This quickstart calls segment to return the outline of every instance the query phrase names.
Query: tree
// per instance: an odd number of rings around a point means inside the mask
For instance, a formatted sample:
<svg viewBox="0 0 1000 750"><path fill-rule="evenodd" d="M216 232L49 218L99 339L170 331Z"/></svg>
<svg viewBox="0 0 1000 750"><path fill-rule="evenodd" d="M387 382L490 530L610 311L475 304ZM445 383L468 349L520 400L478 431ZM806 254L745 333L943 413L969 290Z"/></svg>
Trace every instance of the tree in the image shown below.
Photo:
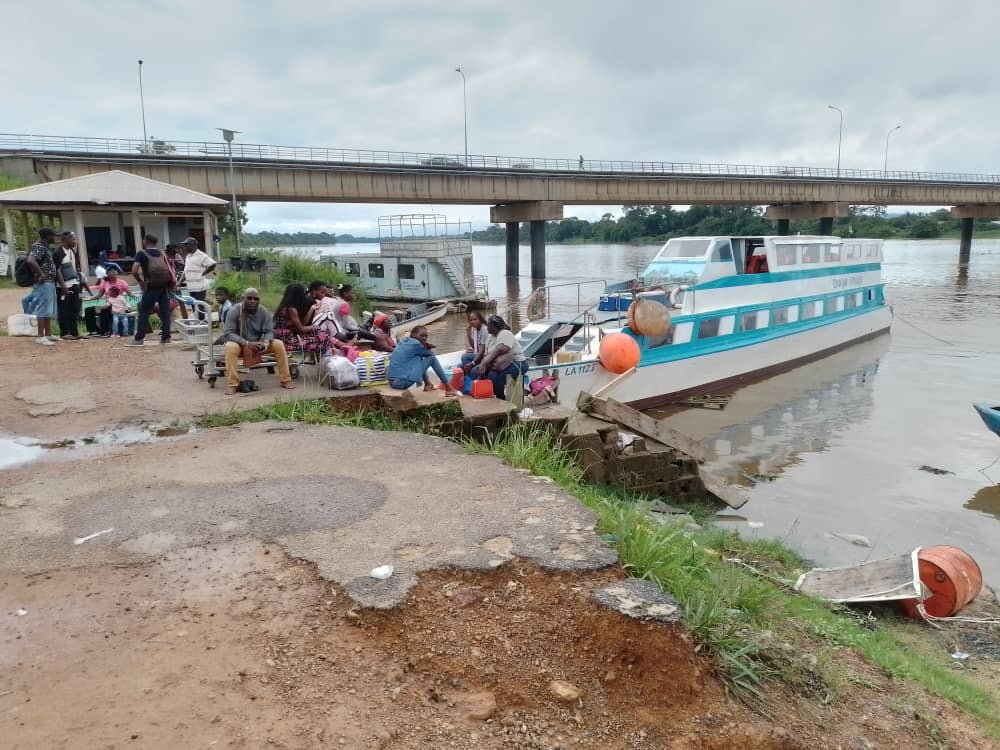
<svg viewBox="0 0 1000 750"><path fill-rule="evenodd" d="M933 238L939 237L941 233L939 225L936 221L928 217L920 217L911 224L910 231L910 236L920 239Z"/></svg>
<svg viewBox="0 0 1000 750"><path fill-rule="evenodd" d="M230 209L226 214L219 216L218 223L219 227L220 237L225 240L230 240L234 238L233 230L234 226L233 219L233 214ZM240 222L239 226L241 231L248 221L245 201L239 201L237 204L237 213Z"/></svg>

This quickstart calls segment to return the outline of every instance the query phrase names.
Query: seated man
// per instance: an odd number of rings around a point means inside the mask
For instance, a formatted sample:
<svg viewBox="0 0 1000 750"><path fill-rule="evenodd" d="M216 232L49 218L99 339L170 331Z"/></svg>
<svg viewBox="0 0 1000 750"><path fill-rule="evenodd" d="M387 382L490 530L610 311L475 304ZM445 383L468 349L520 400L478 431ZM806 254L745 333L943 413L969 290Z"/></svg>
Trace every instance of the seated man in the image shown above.
<svg viewBox="0 0 1000 750"><path fill-rule="evenodd" d="M444 385L446 396L454 396L458 393L451 387L437 358L432 351L433 345L428 343L428 332L425 326L417 326L410 332L410 337L400 341L391 354L387 374L390 386L396 389L405 390L423 381L425 391L435 390L426 372L431 368Z"/></svg>
<svg viewBox="0 0 1000 750"><path fill-rule="evenodd" d="M227 382L226 395L236 394L240 381L238 375L238 360L245 350L251 357L266 354L273 354L281 388L294 389L290 374L287 354L283 342L275 340L272 316L260 303L260 294L256 288L246 288L242 302L234 305L226 316L222 339L225 343L225 366Z"/></svg>

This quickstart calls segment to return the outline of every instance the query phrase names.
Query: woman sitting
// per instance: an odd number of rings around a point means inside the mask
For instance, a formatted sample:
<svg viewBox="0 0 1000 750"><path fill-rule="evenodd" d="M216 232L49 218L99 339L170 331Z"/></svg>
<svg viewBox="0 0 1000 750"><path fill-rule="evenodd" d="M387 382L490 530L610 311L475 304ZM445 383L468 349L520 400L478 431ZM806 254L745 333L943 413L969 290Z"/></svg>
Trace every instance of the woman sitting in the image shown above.
<svg viewBox="0 0 1000 750"><path fill-rule="evenodd" d="M461 365L468 372L472 365L482 360L485 355L485 347L487 336L487 328L485 316L480 311L471 311L468 316L467 345L466 351L461 356Z"/></svg>
<svg viewBox="0 0 1000 750"><path fill-rule="evenodd" d="M292 283L287 286L273 316L275 337L283 342L287 351L314 352L320 356L328 356L341 345L335 339L311 324L314 302L302 284Z"/></svg>
<svg viewBox="0 0 1000 750"><path fill-rule="evenodd" d="M488 336L484 356L472 370L472 377L477 378L487 377L492 383L495 397L504 400L506 380L509 376L519 381L527 370L527 362L520 344L504 320L499 316L493 315L487 321Z"/></svg>
<svg viewBox="0 0 1000 750"><path fill-rule="evenodd" d="M423 326L417 326L410 332L410 337L402 340L391 355L387 374L390 387L399 390L406 390L415 385L423 383L425 391L433 391L435 387L429 378L428 370L432 370L444 386L446 396L456 396L457 392L451 387L440 363L433 352L434 345L429 343L427 329Z"/></svg>
<svg viewBox="0 0 1000 750"><path fill-rule="evenodd" d="M358 339L374 341L377 339L374 334L361 328L351 314L351 303L355 300L352 286L348 284L338 285L336 294L332 295L332 308L337 329L336 338L342 341L352 341Z"/></svg>
<svg viewBox="0 0 1000 750"><path fill-rule="evenodd" d="M378 351L392 353L397 345L396 340L392 334L391 320L389 316L383 313L377 313L373 321L373 332L376 338L374 349Z"/></svg>

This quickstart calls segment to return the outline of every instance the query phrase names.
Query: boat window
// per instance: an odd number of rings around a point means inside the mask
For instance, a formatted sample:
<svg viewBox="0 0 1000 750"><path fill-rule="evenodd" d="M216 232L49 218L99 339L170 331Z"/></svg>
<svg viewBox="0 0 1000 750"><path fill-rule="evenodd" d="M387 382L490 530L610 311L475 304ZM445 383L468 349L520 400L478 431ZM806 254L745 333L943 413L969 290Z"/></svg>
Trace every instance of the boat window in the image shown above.
<svg viewBox="0 0 1000 750"><path fill-rule="evenodd" d="M413 264L406 264L400 263L398 266L398 277L402 280L410 280L415 279L415 268Z"/></svg>
<svg viewBox="0 0 1000 750"><path fill-rule="evenodd" d="M832 297L827 299L825 303L825 308L826 314L830 314L842 311L844 308L844 297L840 296L836 297Z"/></svg>
<svg viewBox="0 0 1000 750"><path fill-rule="evenodd" d="M368 266L368 273L369 277L374 278L384 278L384 265L380 263L369 263Z"/></svg>
<svg viewBox="0 0 1000 750"><path fill-rule="evenodd" d="M731 242L728 238L724 240L717 240L712 252L711 262L718 262L731 261L733 257Z"/></svg>
<svg viewBox="0 0 1000 750"><path fill-rule="evenodd" d="M675 325L671 324L668 329L665 335L660 337L647 337L646 342L647 348L652 349L667 346L673 343L675 331Z"/></svg>
<svg viewBox="0 0 1000 750"><path fill-rule="evenodd" d="M845 300L845 309L852 309L858 307L861 303L861 296L860 292L846 295Z"/></svg>
<svg viewBox="0 0 1000 750"><path fill-rule="evenodd" d="M798 261L798 247L794 245L779 244L776 248L777 260L777 266L795 265Z"/></svg>
<svg viewBox="0 0 1000 750"><path fill-rule="evenodd" d="M811 244L802 246L802 255L801 262L804 264L812 264L820 262L820 245L814 244Z"/></svg>
<svg viewBox="0 0 1000 750"><path fill-rule="evenodd" d="M359 263L348 262L346 265L346 275L360 277L361 273L360 265Z"/></svg>
<svg viewBox="0 0 1000 750"><path fill-rule="evenodd" d="M867 297L868 301L873 301L874 299L874 289L870 289L868 290L867 291Z"/></svg>
<svg viewBox="0 0 1000 750"><path fill-rule="evenodd" d="M658 257L694 257L703 258L709 245L709 239L671 239L661 252Z"/></svg>
<svg viewBox="0 0 1000 750"><path fill-rule="evenodd" d="M841 262L841 248L838 246L828 244L824 246L824 258L826 262Z"/></svg>
<svg viewBox="0 0 1000 750"><path fill-rule="evenodd" d="M752 312L743 313L740 322L740 331L755 331L758 327L758 314L756 311Z"/></svg>
<svg viewBox="0 0 1000 750"><path fill-rule="evenodd" d="M800 319L803 320L811 319L821 315L823 307L821 301L806 302L802 305L801 310Z"/></svg>
<svg viewBox="0 0 1000 750"><path fill-rule="evenodd" d="M789 305L779 307L772 309L771 319L772 325L781 325L789 322L791 317L790 312L793 306Z"/></svg>
<svg viewBox="0 0 1000 750"><path fill-rule="evenodd" d="M719 331L721 318L719 317L701 320L699 323L698 332L698 338L702 339L714 337L719 335Z"/></svg>

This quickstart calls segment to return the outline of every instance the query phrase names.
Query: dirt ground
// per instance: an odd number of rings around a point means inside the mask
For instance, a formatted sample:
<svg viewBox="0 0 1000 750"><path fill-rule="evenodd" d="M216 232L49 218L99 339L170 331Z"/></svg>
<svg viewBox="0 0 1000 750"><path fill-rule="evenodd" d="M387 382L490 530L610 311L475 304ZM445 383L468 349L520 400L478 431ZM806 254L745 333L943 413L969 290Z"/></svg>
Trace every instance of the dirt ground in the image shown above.
<svg viewBox="0 0 1000 750"><path fill-rule="evenodd" d="M603 608L591 599L594 588L625 575L600 554L591 522L556 490L485 457L471 457L431 437L324 427L275 432L260 424L187 435L147 445L52 451L40 462L0 472L0 712L0 746L7 748L400 748L708 748L987 748L991 745L946 703L930 700L853 658L836 654L849 677L836 697L818 693L805 684L773 683L752 709L728 695L709 662L682 626L643 623ZM28 339L0 339L0 424L4 431L48 439L82 436L130 421L184 421L206 411L229 408L233 400L195 380L187 352L175 347L127 350L111 339L41 348ZM359 607L361 573L388 556L396 564L400 604L387 610ZM276 381L262 377L263 392L238 399L243 406L279 396ZM382 449L407 468L397 475L370 462ZM580 694L566 703L551 692L554 680L569 681ZM107 527L115 530L76 546L73 537Z"/></svg>

